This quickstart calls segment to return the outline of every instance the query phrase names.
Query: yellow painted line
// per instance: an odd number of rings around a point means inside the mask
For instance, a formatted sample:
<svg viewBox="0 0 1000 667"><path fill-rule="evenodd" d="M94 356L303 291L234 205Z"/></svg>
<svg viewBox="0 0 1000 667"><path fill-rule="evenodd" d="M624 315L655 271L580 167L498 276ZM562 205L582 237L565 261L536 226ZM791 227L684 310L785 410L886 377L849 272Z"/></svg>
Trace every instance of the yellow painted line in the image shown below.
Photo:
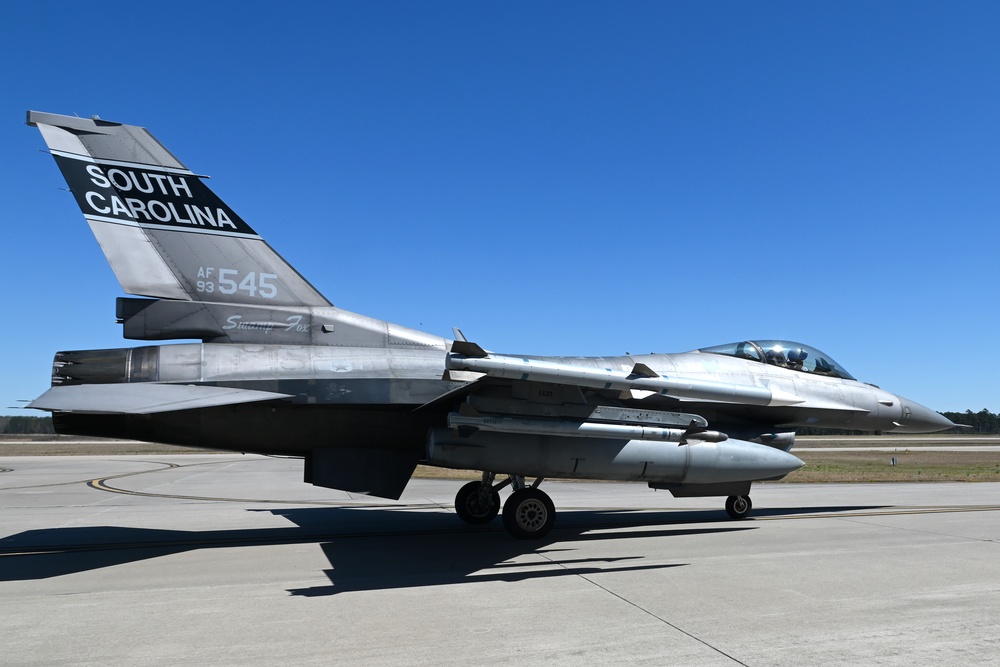
<svg viewBox="0 0 1000 667"><path fill-rule="evenodd" d="M107 480L143 473L133 473L125 475L94 479L87 482L87 485L96 490L123 495L157 498L212 502L226 502L252 504L311 505L358 508L414 509L425 509L440 508L441 505L432 503L420 504L406 504L402 505L385 503L355 502L343 500L330 501L316 500L286 500L195 496L146 492L124 489L107 485Z"/></svg>

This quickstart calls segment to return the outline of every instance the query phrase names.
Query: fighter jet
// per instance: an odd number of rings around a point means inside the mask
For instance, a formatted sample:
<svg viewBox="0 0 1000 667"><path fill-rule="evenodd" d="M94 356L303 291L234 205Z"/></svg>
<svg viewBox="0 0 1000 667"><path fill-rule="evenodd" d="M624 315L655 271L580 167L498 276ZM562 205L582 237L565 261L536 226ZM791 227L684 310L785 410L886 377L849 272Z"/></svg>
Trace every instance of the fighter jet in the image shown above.
<svg viewBox="0 0 1000 667"><path fill-rule="evenodd" d="M53 363L51 388L29 406L51 412L57 432L303 457L305 481L319 486L398 499L418 464L481 471L481 478L462 486L455 499L456 515L470 524L490 523L501 511L505 528L518 539L543 538L552 528L557 512L540 485L545 478L636 480L679 497L720 496L735 520L749 515L751 483L781 478L804 464L791 453L796 428L806 426L906 433L939 431L954 425L931 409L856 379L830 356L808 345L780 340L749 340L682 353L591 357L552 357L498 354L466 339L456 328L452 340L336 308L194 174L143 127L29 111L27 123L38 128L126 294L117 299L117 317L126 339L142 341L201 341L114 349L57 352ZM513 490L501 506L499 491L509 486Z"/></svg>

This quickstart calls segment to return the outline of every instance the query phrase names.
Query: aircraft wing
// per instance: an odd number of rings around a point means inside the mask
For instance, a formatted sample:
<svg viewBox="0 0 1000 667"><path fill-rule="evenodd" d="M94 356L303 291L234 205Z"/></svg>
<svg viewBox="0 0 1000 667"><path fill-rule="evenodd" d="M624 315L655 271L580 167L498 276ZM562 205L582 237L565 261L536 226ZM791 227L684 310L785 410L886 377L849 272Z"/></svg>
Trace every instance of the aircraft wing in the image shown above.
<svg viewBox="0 0 1000 667"><path fill-rule="evenodd" d="M446 363L445 379L466 382L417 409L425 410L462 401L458 411L449 413L447 424L464 436L477 431L527 435L672 441L682 444L695 440L717 442L728 439L725 435L708 429L708 421L699 414L622 406L622 400L669 393L673 397L711 397L738 403L743 397L733 396L743 389L754 392L750 399L762 404L775 398L766 394L767 389L719 383L662 378L643 364L636 364L631 373L589 366L492 354L467 341L456 341Z"/></svg>
<svg viewBox="0 0 1000 667"><path fill-rule="evenodd" d="M93 384L58 386L51 388L26 407L48 411L101 414L145 414L221 406L233 404L292 398L291 394L223 387L150 383L126 383L122 384Z"/></svg>

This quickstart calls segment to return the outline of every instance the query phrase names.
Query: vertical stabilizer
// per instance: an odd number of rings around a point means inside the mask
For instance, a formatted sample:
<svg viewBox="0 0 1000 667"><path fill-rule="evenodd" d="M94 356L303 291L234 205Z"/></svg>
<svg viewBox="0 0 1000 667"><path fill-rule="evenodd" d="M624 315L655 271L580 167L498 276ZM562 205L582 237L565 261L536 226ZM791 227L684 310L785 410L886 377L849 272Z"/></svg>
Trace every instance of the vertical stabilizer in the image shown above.
<svg viewBox="0 0 1000 667"><path fill-rule="evenodd" d="M29 111L27 124L38 127L125 292L143 296L192 301L273 306L330 306L329 302L242 219L209 189L201 176L194 174L144 128L103 121Z"/></svg>

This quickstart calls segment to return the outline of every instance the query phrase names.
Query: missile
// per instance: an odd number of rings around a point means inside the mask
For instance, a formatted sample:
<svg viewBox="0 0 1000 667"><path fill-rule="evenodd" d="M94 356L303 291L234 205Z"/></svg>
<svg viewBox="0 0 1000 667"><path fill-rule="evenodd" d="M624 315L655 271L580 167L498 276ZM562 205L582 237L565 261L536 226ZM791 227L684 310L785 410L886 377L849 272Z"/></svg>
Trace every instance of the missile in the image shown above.
<svg viewBox="0 0 1000 667"><path fill-rule="evenodd" d="M604 368L588 367L534 359L495 355L483 357L469 357L451 353L445 362L449 370L480 372L492 377L566 385L584 386L593 388L618 390L630 397L657 394L679 398L767 406L785 406L803 403L803 399L777 389L688 378L670 378L657 374L644 364L636 363L631 373Z"/></svg>
<svg viewBox="0 0 1000 667"><path fill-rule="evenodd" d="M689 440L708 442L721 442L729 439L726 434L716 431L705 431L670 428L663 428L626 424L614 424L576 421L492 416L470 416L453 413L448 416L448 427L473 427L479 430L506 433L543 435L576 436L595 438L619 438L625 440L657 441L683 443Z"/></svg>

